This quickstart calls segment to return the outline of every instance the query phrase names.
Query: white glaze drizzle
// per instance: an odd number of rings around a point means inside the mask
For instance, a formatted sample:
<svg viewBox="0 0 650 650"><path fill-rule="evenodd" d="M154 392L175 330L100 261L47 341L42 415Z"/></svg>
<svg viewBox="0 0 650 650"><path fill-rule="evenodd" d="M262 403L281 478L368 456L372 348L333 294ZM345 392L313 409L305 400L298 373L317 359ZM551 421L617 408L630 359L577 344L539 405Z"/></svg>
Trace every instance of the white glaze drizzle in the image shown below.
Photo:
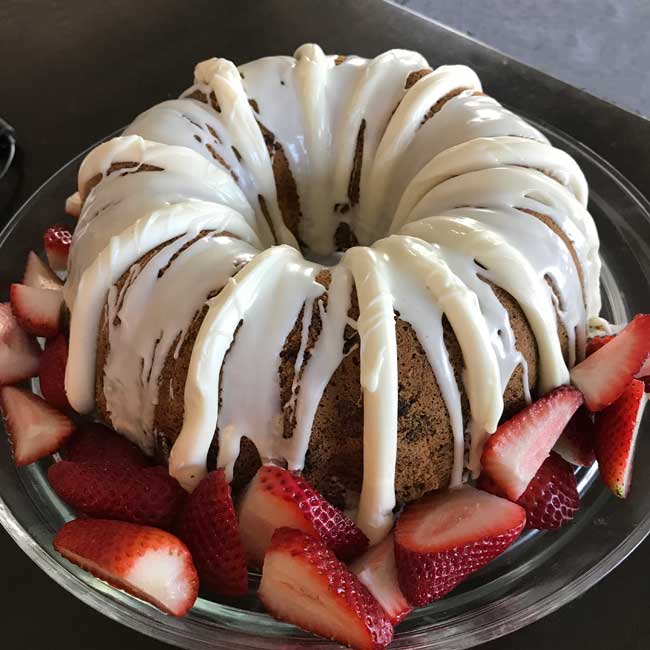
<svg viewBox="0 0 650 650"><path fill-rule="evenodd" d="M480 81L468 67L444 65L405 89L408 74L429 68L419 54L394 49L373 59L327 57L317 45L304 45L291 57L268 57L237 68L222 58L197 64L194 83L180 99L164 102L140 115L122 136L97 147L83 163L79 176L81 215L74 237L65 296L72 313L66 387L72 406L83 413L93 409L96 343L104 305L108 304L110 352L103 371L106 403L115 427L152 452L160 373L167 354L176 354L190 323L215 289L194 344L184 391L185 418L170 455L170 472L191 490L205 473L207 454L217 429L219 436L218 462L231 476L243 435L253 441L264 460L285 461L290 469L302 470L315 414L326 386L344 357L343 342L346 324L359 329L364 410L364 472L357 521L373 542L381 538L392 524L397 436L397 353L394 310L413 327L430 363L448 411L453 437L452 487L462 482L464 437L471 434L469 467L476 475L484 437L495 430L503 409L502 393L516 367L523 367L524 394L530 399L526 364L516 346L508 314L482 277L502 287L520 303L538 343L541 391L567 381L567 366L561 354L555 318L557 313L569 337L569 366L583 355L587 321L593 322L600 308L598 238L586 206L587 190L583 175L569 156L553 148L539 131L480 92ZM332 255L338 223L346 222L363 246L349 249L331 271L326 310L320 297L324 289L315 279L322 267L305 261L281 215L272 162L276 146L282 146L296 185L302 214L297 234L317 258ZM283 344L303 309L300 343L289 404L281 405L278 372ZM462 383L470 405L469 422L463 423L461 395L443 340L442 316L448 319L464 356ZM554 231L521 209L535 210L551 218L574 246L584 279L584 291L571 253ZM358 197L352 201L350 184L359 132L364 131ZM305 361L313 304L320 312L321 332ZM296 424L291 439L282 436L282 406L294 411ZM353 283L361 312L356 324L348 318ZM127 270L130 276L118 297L114 284ZM138 260L159 245L160 249L143 268ZM108 173L112 163L135 163L134 167ZM271 154L258 123L273 135ZM427 120L428 111L442 99L447 101ZM88 182L98 176L100 181L89 193ZM265 202L273 232L260 205ZM191 97L198 90L207 102ZM175 314L165 311L175 301Z"/></svg>

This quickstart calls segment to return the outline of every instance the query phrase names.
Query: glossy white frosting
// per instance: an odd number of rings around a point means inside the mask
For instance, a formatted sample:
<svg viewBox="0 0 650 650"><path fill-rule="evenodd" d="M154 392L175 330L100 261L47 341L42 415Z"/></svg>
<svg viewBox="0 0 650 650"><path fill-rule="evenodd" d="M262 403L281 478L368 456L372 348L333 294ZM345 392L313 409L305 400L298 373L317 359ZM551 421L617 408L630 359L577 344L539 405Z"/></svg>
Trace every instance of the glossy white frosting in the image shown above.
<svg viewBox="0 0 650 650"><path fill-rule="evenodd" d="M502 287L519 303L531 327L539 353L539 392L569 381L556 324L558 317L569 337L569 367L583 355L587 324L600 310L598 236L586 207L588 190L582 172L568 155L552 147L540 132L484 94L476 74L465 66L442 66L405 88L409 74L429 68L420 54L395 49L372 59L326 56L317 45L304 45L292 56L269 57L237 67L223 59L210 59L196 66L194 84L179 99L163 102L137 117L122 136L101 145L88 155L79 172L79 194L70 207L80 214L71 252L65 297L72 314L66 387L72 407L86 413L94 408L96 351L103 310L107 310L109 352L102 370L104 397L113 425L150 453L156 445L155 410L161 389L184 402L184 424L170 453L170 472L191 490L205 474L208 450L218 430L218 462L231 477L243 435L253 441L265 462L284 462L291 470L302 470L316 411L328 382L344 357L344 331L347 325L359 331L364 417L363 483L356 520L374 543L391 527L395 496L398 379L395 312L413 327L431 365L449 415L455 457L450 485L461 485L465 466L477 474L482 443L495 430L503 411L503 393L515 368L523 367L523 393L530 399L526 361L517 349L508 314L486 281ZM302 214L296 237L283 222L271 157L281 146L296 184ZM172 383L162 385L163 364L169 354L177 355L192 322L202 310L206 311L193 347L183 395L174 395ZM361 244L340 255L327 290L316 279L323 266L305 260L298 248L298 239L317 259L335 254L334 235L340 223L347 223ZM278 372L283 343L298 321L301 339L290 400L282 405ZM445 316L453 329L465 360L460 383L456 381L442 334ZM309 355L305 354L314 308L321 318L320 333ZM529 210L551 219L575 249L580 272L562 238ZM283 411L296 416L293 437L283 437ZM348 315L353 285L358 296L359 318L355 323ZM358 173L359 196L350 196L350 178ZM463 422L462 391L469 401L469 421ZM355 153L362 142L362 157L355 170ZM119 293L115 283L128 271ZM466 437L470 436L469 455L464 459Z"/></svg>

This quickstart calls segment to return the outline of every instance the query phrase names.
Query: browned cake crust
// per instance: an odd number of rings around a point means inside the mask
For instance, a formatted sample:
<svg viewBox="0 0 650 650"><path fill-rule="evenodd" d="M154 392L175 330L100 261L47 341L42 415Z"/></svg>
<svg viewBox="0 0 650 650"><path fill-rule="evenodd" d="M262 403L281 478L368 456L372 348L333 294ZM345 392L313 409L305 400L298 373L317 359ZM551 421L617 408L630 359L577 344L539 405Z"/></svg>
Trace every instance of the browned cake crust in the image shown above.
<svg viewBox="0 0 650 650"><path fill-rule="evenodd" d="M453 437L448 413L434 374L413 328L396 314L398 377L398 440L396 474L396 494L399 502L410 501L429 491L444 487L449 483L453 461ZM316 413L303 472L315 487L342 506L347 493L360 491L363 474L363 399L360 381L360 357L358 333L347 325L343 344L346 355L325 389ZM159 379L159 400L154 413L157 455L165 462L182 427L184 411L183 394L193 346L206 311L206 307L196 314L176 357L168 355ZM302 368L295 378L295 364L301 345L302 311L284 345L279 366L280 399L284 418L284 437L292 437L295 422L291 397L310 358L312 349L322 329L319 307L315 301ZM260 123L275 175L278 200L285 224L299 241L299 225L303 217L296 185L283 147L266 127ZM538 350L530 325L517 302L504 290L491 284L494 293L508 313L518 349L527 363L529 388L534 391L538 375ZM357 237L344 216L359 200L363 155L365 122L358 133L348 192L348 203L332 206L341 219L335 233L335 249L343 251L357 244ZM107 312L105 308L98 340L96 386L96 404L101 417L110 423L103 386L104 368L109 350ZM444 339L461 394L464 426L469 418L468 402L461 377L464 364L461 350L450 324L443 319ZM250 480L260 465L260 458L253 443L244 437L239 458L235 465L233 488L237 490ZM523 368L518 366L510 379L504 394L504 419L524 407ZM540 213L531 213L559 235L571 252L582 279L582 270L570 241L550 218ZM424 116L422 123L431 118L451 99L465 89L457 88L439 100ZM558 318L558 331L564 355L568 358L568 337ZM410 74L405 83L407 89L431 71L424 69ZM218 449L218 429L209 454L209 467L215 466ZM324 269L316 279L327 289L331 279L330 272ZM217 99L196 91L192 97L215 106ZM354 290L349 315L356 320L359 314ZM82 199L100 179L100 175L90 180L82 190ZM160 247L141 258L138 263L142 269ZM108 173L135 165L127 162L114 164ZM127 271L116 285L120 291L130 276ZM260 205L268 220L265 198L259 196ZM326 291L319 300L326 311L328 297ZM210 295L216 295L222 287L216 285ZM258 111L254 98L250 104Z"/></svg>
<svg viewBox="0 0 650 650"><path fill-rule="evenodd" d="M398 442L396 476L396 492L399 501L409 501L448 484L452 467L452 433L447 410L431 367L412 327L396 316L399 390L398 401ZM306 461L305 476L334 501L341 503L346 491L358 492L363 474L363 402L360 381L360 358L357 332L348 326L344 350L349 351L326 388L316 413ZM169 354L159 380L162 387L154 415L158 456L165 461L182 427L184 406L182 397L193 346L207 307L193 319L176 358ZM492 285L495 294L508 311L518 347L528 364L530 388L537 382L537 348L532 332L519 305L502 289ZM295 363L300 345L302 317L299 317L282 350L279 374L282 405L289 403L294 382ZM99 412L104 419L110 422L103 390L103 369L108 351L108 325L105 312L98 342L96 398ZM260 465L260 459L252 442L245 438L242 442L241 455L235 466L235 490L246 484ZM465 425L468 417L468 406L461 379L463 360L461 351L451 326L444 322L445 341L462 396ZM513 373L504 395L506 415L515 412L525 404L521 366ZM309 362L310 353L322 327L318 307L314 305L308 341L301 373ZM291 437L295 423L292 410L284 408L284 436ZM353 293L349 317L358 318L357 297ZM218 444L216 434L210 454L210 463L215 464ZM324 270L317 278L325 287L329 286L330 274ZM142 257L139 263L142 269L159 248ZM131 275L126 273L116 284L119 291ZM327 310L327 294L323 295L323 307ZM562 331L565 350L568 337ZM214 294L222 287L215 287Z"/></svg>

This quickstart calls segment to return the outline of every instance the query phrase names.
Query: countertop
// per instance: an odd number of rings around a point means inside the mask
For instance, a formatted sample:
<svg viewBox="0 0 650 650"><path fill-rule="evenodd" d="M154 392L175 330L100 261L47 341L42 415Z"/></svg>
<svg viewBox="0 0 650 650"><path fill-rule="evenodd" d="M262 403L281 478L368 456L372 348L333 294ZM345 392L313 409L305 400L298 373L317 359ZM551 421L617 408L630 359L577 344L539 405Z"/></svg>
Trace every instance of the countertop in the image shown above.
<svg viewBox="0 0 650 650"><path fill-rule="evenodd" d="M0 181L0 219L6 220L18 205L62 164L101 137L127 123L136 114L156 102L175 96L190 83L194 62L211 55L225 55L239 62L270 53L287 53L303 41L323 42L328 51L354 51L360 25L367 35L362 53L371 54L400 43L399 9L370 1L355 3L355 8L342 2L314 3L289 1L228 3L203 1L190 3L160 0L138 3L121 0L103 3L5 0L0 6L0 114L16 126L21 150L22 177ZM134 650L161 649L168 646L129 630L90 609L54 583L21 552L4 531L0 530L0 563L4 587L0 593L0 618L3 650L91 648L101 650L122 647ZM482 646L486 650L540 650L588 647L592 650L645 650L650 647L650 618L646 613L650 592L647 570L650 560L650 542L645 542L630 558L592 590L557 612L523 630ZM648 113L648 83L642 95L622 97L620 104ZM582 114L562 127L586 142L587 132L581 131ZM615 155L620 142L589 143L606 157ZM640 185L647 174L631 165L622 171ZM627 146L631 159L648 144L628 138ZM601 93L594 86L591 91L616 101L617 85L604 86ZM434 15L436 2L407 2ZM426 48L425 34L412 38L411 47ZM502 75L525 74L503 61ZM625 124L625 115L614 110L607 119ZM560 87L567 102L578 101L566 87ZM496 10L518 3L496 3ZM344 10L349 12L350 20L339 20ZM588 119L597 121L597 111Z"/></svg>

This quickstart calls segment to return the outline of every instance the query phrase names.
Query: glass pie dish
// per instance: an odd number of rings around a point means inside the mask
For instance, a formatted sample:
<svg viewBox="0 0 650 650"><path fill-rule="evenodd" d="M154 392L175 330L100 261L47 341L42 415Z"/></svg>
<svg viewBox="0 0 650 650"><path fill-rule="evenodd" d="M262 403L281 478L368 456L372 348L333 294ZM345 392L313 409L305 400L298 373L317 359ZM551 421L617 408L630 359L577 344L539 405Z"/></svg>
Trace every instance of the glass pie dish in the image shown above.
<svg viewBox="0 0 650 650"><path fill-rule="evenodd" d="M637 470L630 495L624 503L611 496L597 478L597 467L577 472L582 506L573 523L556 532L527 531L508 551L458 587L449 596L425 608L418 609L399 625L391 648L452 650L471 647L529 624L579 596L620 563L650 532L650 476ZM50 458L21 469L14 468L6 436L0 436L0 522L16 542L49 576L81 600L115 620L162 641L190 649L257 649L325 648L334 645L274 620L264 612L254 594L260 577L251 573L249 594L243 598L214 600L200 597L189 615L182 619L171 618L143 602L113 588L63 559L52 548L53 534L74 515L52 491L46 479ZM613 323L625 323L632 314L649 310L650 273L650 205L643 195L603 159L570 137L553 128L530 120L548 136L552 143L571 154L583 170L590 184L590 208L601 237L603 316ZM64 200L73 190L82 153L53 175L23 206L0 234L0 286L5 290L20 276L28 249L39 247L44 229L62 216ZM636 452L637 468L650 464L650 440L642 430ZM647 418L641 429L650 430L650 422Z"/></svg>

